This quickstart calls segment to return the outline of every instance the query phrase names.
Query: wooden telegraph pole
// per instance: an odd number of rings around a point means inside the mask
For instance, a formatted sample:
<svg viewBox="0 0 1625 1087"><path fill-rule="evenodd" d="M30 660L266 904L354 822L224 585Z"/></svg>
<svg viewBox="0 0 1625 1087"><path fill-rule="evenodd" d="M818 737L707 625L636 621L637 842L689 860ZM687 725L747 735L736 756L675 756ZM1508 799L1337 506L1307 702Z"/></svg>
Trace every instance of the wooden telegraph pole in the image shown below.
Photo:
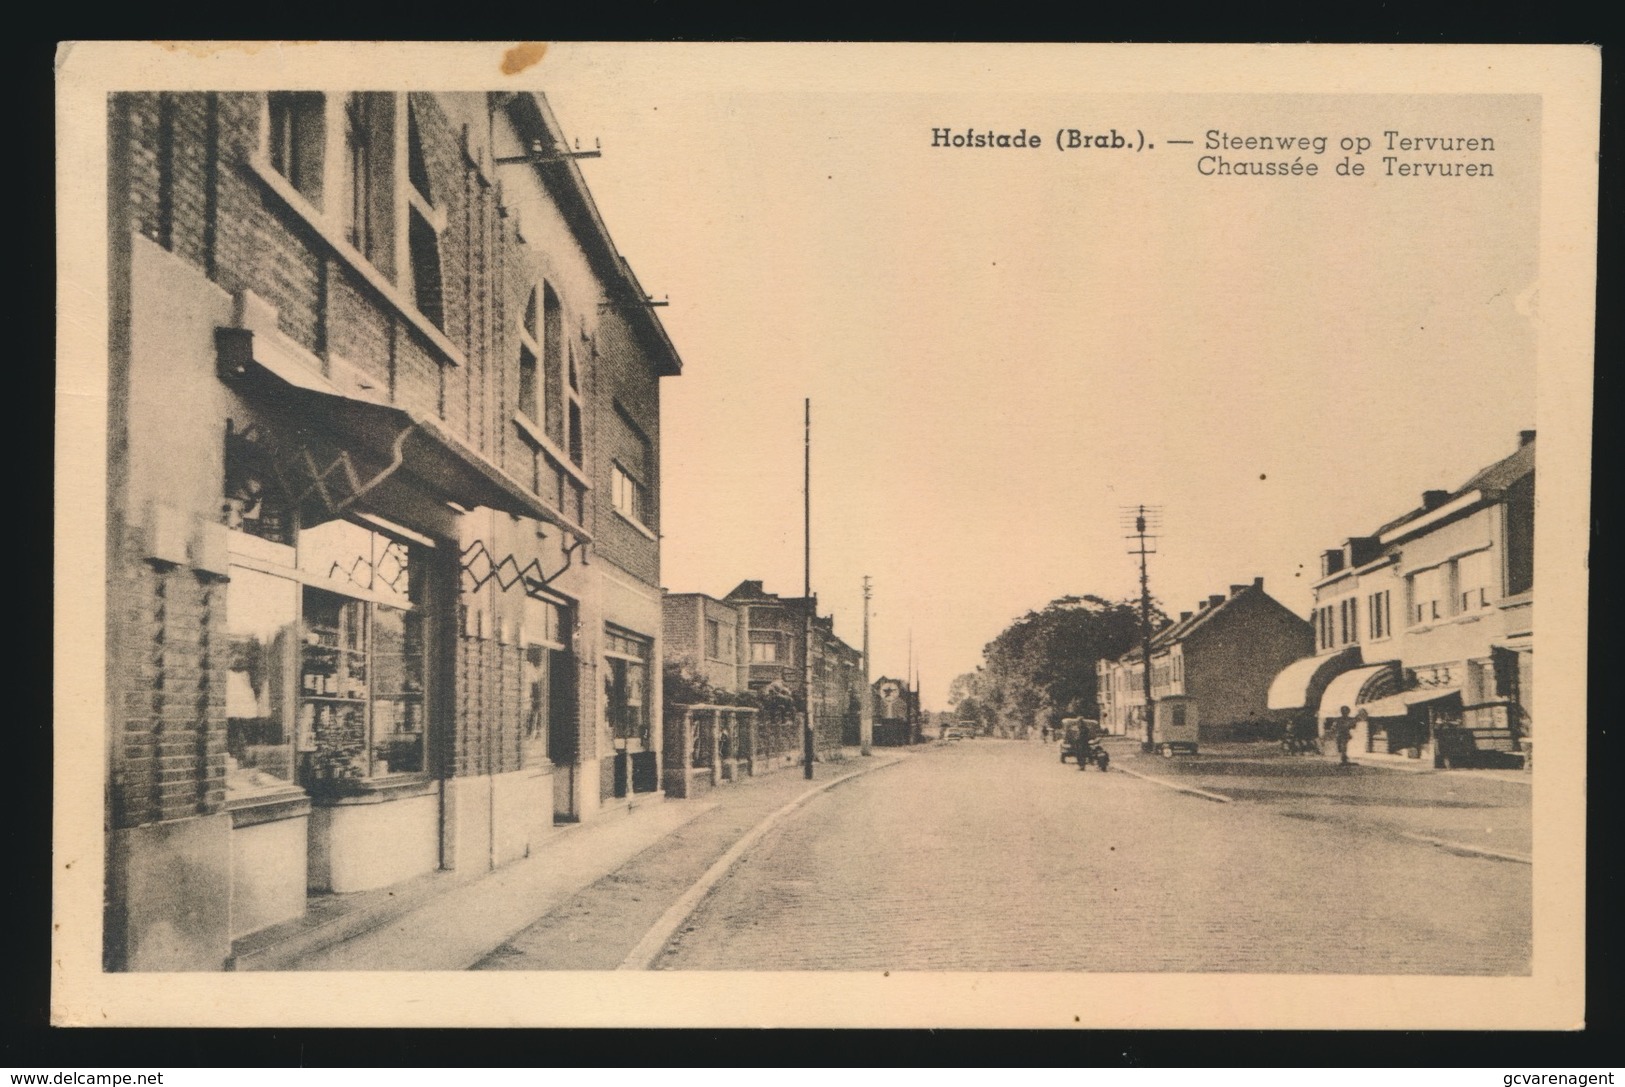
<svg viewBox="0 0 1625 1087"><path fill-rule="evenodd" d="M803 738L804 778L812 779L815 750L813 724L813 665L814 615L816 608L812 594L810 576L810 397L804 400L804 589L805 623L804 666L803 672L805 709Z"/></svg>
<svg viewBox="0 0 1625 1087"><path fill-rule="evenodd" d="M1147 557L1155 552L1155 536L1147 533L1156 526L1160 511L1157 507L1132 506L1134 534L1125 538L1137 542L1137 549L1128 553L1140 557L1140 572L1143 670L1142 677L1145 723L1145 733L1141 749L1147 753L1154 749L1154 707L1152 694L1150 597L1148 583Z"/></svg>
<svg viewBox="0 0 1625 1087"><path fill-rule="evenodd" d="M871 585L870 578L866 575L863 579L863 599L864 603L863 624L863 687L860 706L860 746L862 756L872 756L873 713L870 665L870 613Z"/></svg>

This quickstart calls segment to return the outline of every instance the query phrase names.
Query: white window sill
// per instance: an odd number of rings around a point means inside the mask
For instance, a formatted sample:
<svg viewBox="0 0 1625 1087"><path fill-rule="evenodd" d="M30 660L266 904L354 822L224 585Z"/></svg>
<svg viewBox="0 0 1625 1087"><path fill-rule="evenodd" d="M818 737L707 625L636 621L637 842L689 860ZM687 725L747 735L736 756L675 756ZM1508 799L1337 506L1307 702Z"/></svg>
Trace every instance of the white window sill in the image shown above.
<svg viewBox="0 0 1625 1087"><path fill-rule="evenodd" d="M514 412L513 419L525 439L542 450L550 460L569 474L588 491L593 487L585 471L568 458L545 434L538 425L522 412Z"/></svg>
<svg viewBox="0 0 1625 1087"><path fill-rule="evenodd" d="M248 160L254 175L281 200L284 205L303 219L350 268L364 279L404 319L435 346L448 361L457 366L465 366L466 360L460 349L365 257L344 239L329 220L304 197L290 182L274 169L263 155L256 154Z"/></svg>
<svg viewBox="0 0 1625 1087"><path fill-rule="evenodd" d="M658 534L649 528L640 521L617 509L613 511L616 516L652 541L658 541Z"/></svg>

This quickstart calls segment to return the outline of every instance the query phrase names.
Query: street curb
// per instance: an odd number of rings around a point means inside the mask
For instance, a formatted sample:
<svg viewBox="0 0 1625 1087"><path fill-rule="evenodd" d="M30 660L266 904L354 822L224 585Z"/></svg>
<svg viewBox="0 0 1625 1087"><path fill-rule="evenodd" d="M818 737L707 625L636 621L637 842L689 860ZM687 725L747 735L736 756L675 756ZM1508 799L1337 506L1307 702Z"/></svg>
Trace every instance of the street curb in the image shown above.
<svg viewBox="0 0 1625 1087"><path fill-rule="evenodd" d="M811 798L839 784L878 770L899 764L904 759L895 757L830 780L804 792L766 817L731 846L655 923L627 955L617 970L647 970L665 949L674 934L739 858L776 825Z"/></svg>
<svg viewBox="0 0 1625 1087"><path fill-rule="evenodd" d="M1119 765L1114 768L1128 775L1177 791L1219 803L1233 803L1233 798L1216 793L1210 792L1191 786L1182 785L1165 779L1145 774Z"/></svg>
<svg viewBox="0 0 1625 1087"><path fill-rule="evenodd" d="M1521 854L1499 851L1464 843L1401 831L1400 836L1407 839L1430 845L1453 852L1466 853L1532 866L1532 857Z"/></svg>

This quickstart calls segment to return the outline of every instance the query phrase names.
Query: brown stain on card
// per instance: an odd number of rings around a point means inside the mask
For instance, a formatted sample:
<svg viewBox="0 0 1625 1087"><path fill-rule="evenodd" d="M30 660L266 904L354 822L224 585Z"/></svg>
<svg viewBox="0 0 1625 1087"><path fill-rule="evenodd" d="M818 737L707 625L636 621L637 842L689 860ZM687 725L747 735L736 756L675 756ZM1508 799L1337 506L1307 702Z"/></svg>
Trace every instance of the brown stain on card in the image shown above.
<svg viewBox="0 0 1625 1087"><path fill-rule="evenodd" d="M506 75L515 75L534 65L542 59L547 49L547 42L522 42L506 50L501 66L501 71Z"/></svg>

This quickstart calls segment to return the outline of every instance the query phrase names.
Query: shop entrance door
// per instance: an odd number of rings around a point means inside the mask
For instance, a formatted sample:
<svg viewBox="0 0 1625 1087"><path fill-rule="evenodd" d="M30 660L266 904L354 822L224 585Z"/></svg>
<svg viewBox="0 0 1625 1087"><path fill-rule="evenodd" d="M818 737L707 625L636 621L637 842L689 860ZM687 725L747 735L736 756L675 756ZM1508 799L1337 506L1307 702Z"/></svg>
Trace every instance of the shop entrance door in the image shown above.
<svg viewBox="0 0 1625 1087"><path fill-rule="evenodd" d="M555 680L550 689L550 704L549 757L555 767L553 799L555 821L574 822L579 818L576 802L576 782L579 775L580 748L579 735L580 724L576 710L576 682L577 670L574 655L566 650L549 650L550 671Z"/></svg>

